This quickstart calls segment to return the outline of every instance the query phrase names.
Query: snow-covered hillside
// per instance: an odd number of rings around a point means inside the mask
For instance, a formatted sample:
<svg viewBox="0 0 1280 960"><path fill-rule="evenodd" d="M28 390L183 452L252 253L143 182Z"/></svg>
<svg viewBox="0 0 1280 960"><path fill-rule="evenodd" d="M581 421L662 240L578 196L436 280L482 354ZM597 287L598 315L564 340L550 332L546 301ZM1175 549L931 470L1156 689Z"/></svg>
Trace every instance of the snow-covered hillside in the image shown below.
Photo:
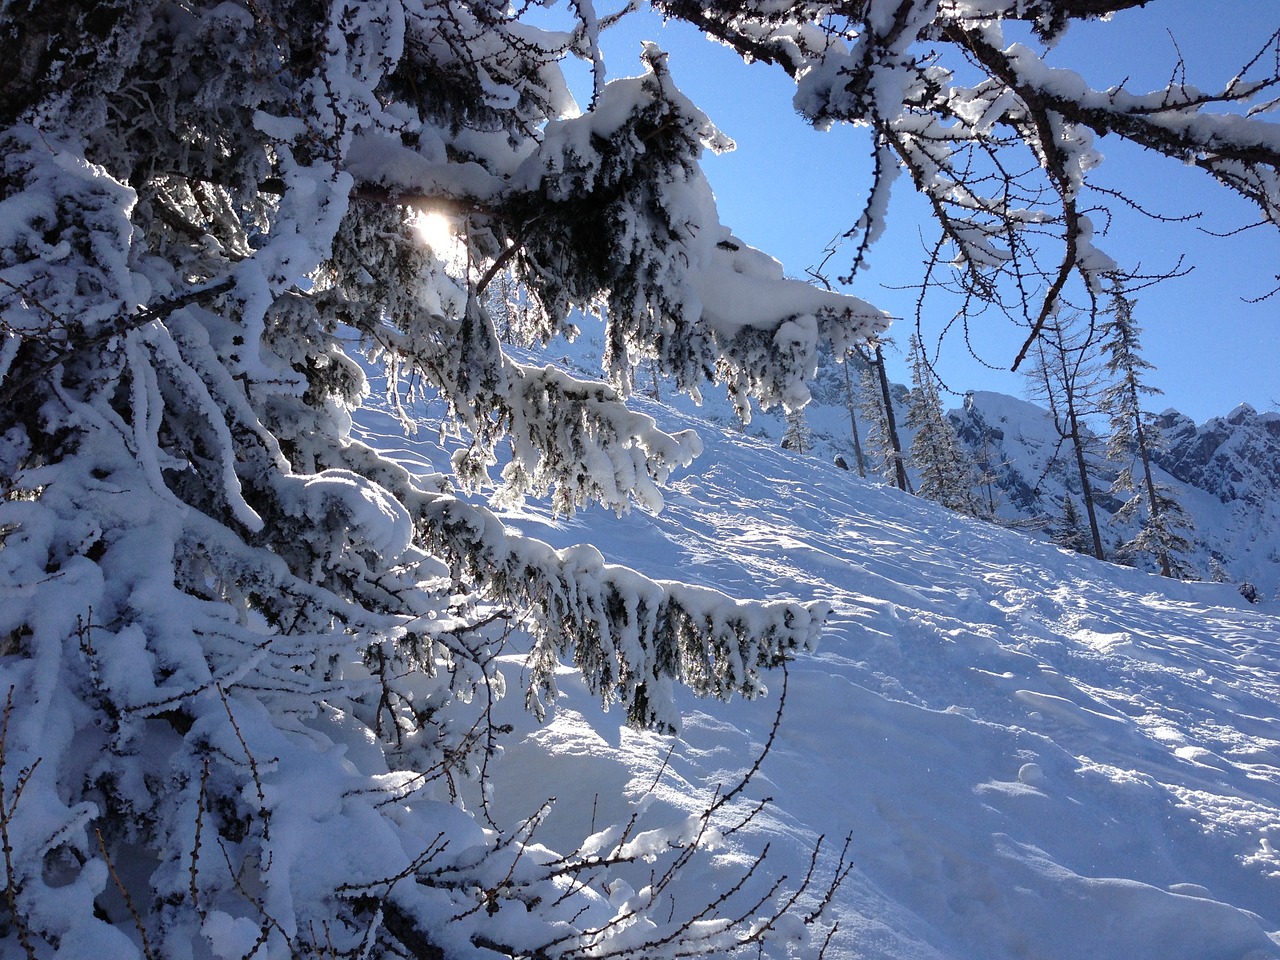
<svg viewBox="0 0 1280 960"><path fill-rule="evenodd" d="M1199 425L1171 408L1158 417L1168 448L1157 454L1156 481L1170 489L1191 520L1192 551L1185 557L1188 566L1201 580L1219 576L1237 584L1250 581L1264 598L1280 596L1280 413L1257 411L1246 403L1227 414ZM948 415L960 441L977 467L981 481L974 491L983 505L989 505L999 520L1045 540L1061 523L1065 499L1071 497L1078 512L1082 504L1079 478L1069 443L1060 436L1048 411L1034 403L995 392L972 391ZM851 466L855 463L847 390L858 390L858 371L846 380L845 368L827 358L812 386L813 400L804 411L810 458L830 463L838 456ZM1104 459L1105 438L1087 434L1089 464L1102 540L1110 558L1120 542L1133 536L1134 525L1117 523L1113 516L1123 501L1109 493L1118 468ZM686 398L663 393L661 399L686 413L708 419L724 430L741 431L729 403L716 390L708 390L702 407L696 407ZM788 429L785 417L777 409L757 414L745 433L779 445ZM895 383L892 389L903 450L911 449L913 430L907 423L908 387ZM564 360L586 376L596 373L587 348L567 346ZM864 456L870 457L865 413L859 413ZM1136 563L1155 569L1154 558L1138 556ZM918 486L920 472L909 463L908 474Z"/></svg>
<svg viewBox="0 0 1280 960"><path fill-rule="evenodd" d="M700 428L705 455L668 489L662 514L589 512L559 521L533 509L508 514L515 527L558 546L593 541L609 559L655 577L689 579L741 596L826 599L835 607L822 645L789 665L780 723L757 773L724 813L729 819L768 797L773 801L747 826L726 836L717 853L701 852L664 894L682 909L726 895L749 872L742 897L786 874L785 891L806 875L817 838L823 837L812 888L797 901L800 911L816 910L831 876L849 870L827 909L838 925L823 955L831 960L1028 960L1157 960L1280 957L1280 622L1270 602L1251 607L1230 584L1178 583L1071 554L872 483L819 459L790 456L771 440L730 433L652 407L646 411ZM639 829L677 826L737 782L769 742L785 677L776 674L768 699L726 704L684 697L682 735L674 739L627 730L566 669L556 712L540 727L509 696L503 717L515 727L492 769L494 821L508 827L557 797L533 839L555 850L575 850L599 825L621 823L637 812ZM779 958L798 948L781 925L765 952ZM505 664L513 688L523 672L515 652ZM635 864L633 890L648 882L648 865ZM751 862L768 844L764 865L752 871Z"/></svg>

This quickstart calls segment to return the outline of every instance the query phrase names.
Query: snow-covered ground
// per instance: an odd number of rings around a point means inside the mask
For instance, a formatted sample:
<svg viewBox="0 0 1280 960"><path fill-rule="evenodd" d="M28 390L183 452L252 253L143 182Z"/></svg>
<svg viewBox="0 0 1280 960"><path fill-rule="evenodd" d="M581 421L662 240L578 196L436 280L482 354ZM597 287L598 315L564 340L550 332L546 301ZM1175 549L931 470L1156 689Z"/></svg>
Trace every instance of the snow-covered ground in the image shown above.
<svg viewBox="0 0 1280 960"><path fill-rule="evenodd" d="M1160 417L1170 447L1159 456L1167 468L1176 462L1179 479L1157 464L1154 475L1186 512L1192 527L1184 531L1193 545L1181 558L1197 578L1208 580L1218 576L1238 583L1251 582L1262 597L1280 596L1280 416L1244 406L1199 425L1170 408ZM949 398L957 405L948 415L960 441L985 477L974 492L1004 522L1044 541L1061 526L1065 497L1071 498L1083 524L1084 513L1078 474L1070 444L1061 437L1049 412L1037 404L1003 394L981 391ZM846 370L827 354L812 384L813 401L803 410L810 453L818 459L856 464L847 397ZM1119 544L1137 533L1135 522L1117 523L1113 514L1131 494L1114 495L1110 489L1118 465L1104 460L1106 421L1095 417L1086 443L1101 537L1109 559L1115 556ZM708 389L702 407L662 386L661 398L667 405L731 431L743 431L722 389ZM602 339L592 320L582 320L587 336L563 348L563 359L579 376L597 376ZM789 428L780 407L756 414L745 433L778 445ZM907 424L908 387L893 385L897 425L903 449L910 454L915 429ZM870 472L876 460L866 411L860 411L858 428ZM1132 561L1145 569L1156 569L1154 558L1139 555ZM907 473L917 487L921 476L908 457ZM650 389L650 382L641 371L640 389ZM858 372L848 378L857 392Z"/></svg>
<svg viewBox="0 0 1280 960"><path fill-rule="evenodd" d="M662 514L589 512L559 521L531 509L507 515L514 528L559 546L590 540L610 559L655 577L691 580L743 597L825 599L835 608L822 645L790 664L780 724L758 772L733 803L739 811L770 797L767 809L714 852L699 855L672 897L713 899L737 881L767 842L768 855L746 886L786 874L785 890L806 874L815 843L824 835L813 888L799 905L814 910L848 837L848 873L827 910L839 922L826 958L1199 960L1280 957L1280 622L1271 603L1248 606L1231 585L1171 583L1138 571L1102 564L954 514L813 459L788 455L768 442L698 425L708 449L697 465L670 486ZM566 669L557 711L540 727L509 696L504 718L516 725L496 772L493 818L509 826L557 797L534 839L557 850L573 850L596 828L643 810L642 826L672 823L703 808L718 788L730 789L760 754L778 713L782 674L765 700L724 704L683 696L683 733L674 739L624 729ZM519 683L520 658L508 660L508 682ZM768 946L779 957L789 950L782 937Z"/></svg>

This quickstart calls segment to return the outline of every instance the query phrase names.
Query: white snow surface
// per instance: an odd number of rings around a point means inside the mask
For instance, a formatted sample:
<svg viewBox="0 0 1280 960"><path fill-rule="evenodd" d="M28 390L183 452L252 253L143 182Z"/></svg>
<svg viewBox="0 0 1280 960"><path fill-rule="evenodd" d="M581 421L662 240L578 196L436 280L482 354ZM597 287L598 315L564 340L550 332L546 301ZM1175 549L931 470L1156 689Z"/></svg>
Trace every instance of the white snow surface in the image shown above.
<svg viewBox="0 0 1280 960"><path fill-rule="evenodd" d="M826 910L837 927L824 955L831 960L1079 960L1257 960L1280 956L1280 624L1274 604L1248 605L1230 584L1179 583L1085 558L956 514L822 463L637 400L668 429L698 427L706 453L668 487L661 514L583 510L567 521L530 506L505 513L511 526L557 547L593 542L607 559L652 577L690 580L740 597L818 599L834 606L821 646L789 664L780 724L766 757L734 806L772 798L761 815L694 859L673 896L713 899L737 881L766 843L769 853L754 879L802 878L819 837L818 882L795 909L816 909L847 834L849 872ZM634 814L657 841L739 780L761 754L777 715L784 676L772 674L767 698L723 703L681 694L682 732L676 739L626 729L565 669L555 712L539 726L508 696L501 718L516 725L492 773L494 820L510 827L557 797L533 839L555 851L579 850L593 834ZM398 443L409 464L437 458L428 441L393 436L366 410L363 429L380 445ZM815 956L821 947L782 923L763 947L766 957ZM512 687L519 683L523 657L512 654L504 670ZM634 893L620 882L607 894L616 902ZM641 862L632 886L650 882Z"/></svg>

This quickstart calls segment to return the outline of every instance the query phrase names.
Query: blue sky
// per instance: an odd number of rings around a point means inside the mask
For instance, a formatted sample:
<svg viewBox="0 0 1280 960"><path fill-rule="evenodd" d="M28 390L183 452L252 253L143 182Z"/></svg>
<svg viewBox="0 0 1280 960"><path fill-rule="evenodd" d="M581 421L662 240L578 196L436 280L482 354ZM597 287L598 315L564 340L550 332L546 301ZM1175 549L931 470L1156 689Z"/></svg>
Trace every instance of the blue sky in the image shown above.
<svg viewBox="0 0 1280 960"><path fill-rule="evenodd" d="M1144 331L1145 356L1156 368L1149 381L1165 393L1148 401L1153 409L1175 406L1198 421L1226 413L1243 401L1262 411L1280 409L1280 381L1275 372L1280 349L1280 295L1259 305L1245 302L1272 289L1280 264L1280 234L1260 229L1221 240L1203 231L1225 232L1257 219L1255 211L1195 170L1108 140L1098 142L1105 159L1100 182L1125 191L1145 205L1168 215L1204 214L1195 224L1163 224L1120 211L1102 247L1124 264L1154 272L1172 269L1182 254L1192 273L1139 293L1137 318ZM791 108L792 84L780 70L762 64L744 65L737 56L683 24L663 25L658 17L642 10L606 35L606 60L611 77L638 73L640 41L654 38L667 52L676 82L739 146L733 153L707 157L704 166L718 199L722 221L748 242L776 256L795 277L822 260L827 243L857 220L868 184L867 131L846 127L814 132ZM1050 64L1078 69L1096 87L1124 82L1134 91L1165 86L1181 50L1191 82L1206 88L1230 78L1280 24L1280 8L1270 0L1215 0L1211 29L1203 0L1160 0L1144 9L1117 14L1112 24L1076 25L1049 58ZM890 332L903 344L914 329L914 293L893 288L919 282L925 209L906 179L898 179L890 212L890 230L873 250L869 269L848 290L905 319ZM938 371L955 390L986 389L1022 395L1023 377L1007 372L1021 340L1006 320L975 317L969 328L975 360L955 325L942 346ZM926 340L935 340L953 314L941 300L923 321ZM828 273L834 278L849 265L837 254ZM895 379L908 379L900 353ZM587 78L570 70L571 80L585 85Z"/></svg>

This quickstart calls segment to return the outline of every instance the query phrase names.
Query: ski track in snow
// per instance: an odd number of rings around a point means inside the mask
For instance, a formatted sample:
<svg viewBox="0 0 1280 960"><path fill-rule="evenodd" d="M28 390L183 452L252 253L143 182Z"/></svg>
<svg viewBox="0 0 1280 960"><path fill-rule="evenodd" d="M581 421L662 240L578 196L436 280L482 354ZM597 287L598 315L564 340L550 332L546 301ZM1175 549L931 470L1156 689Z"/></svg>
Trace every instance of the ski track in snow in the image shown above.
<svg viewBox="0 0 1280 960"><path fill-rule="evenodd" d="M769 869L802 876L816 837L827 836L820 865L830 871L847 832L853 869L832 905L841 925L826 955L832 958L1113 958L1161 960L1280 956L1280 618L1242 602L1230 585L1174 583L1044 546L828 467L701 424L707 451L694 468L668 487L663 514L586 512L555 521L526 509L508 515L513 527L558 546L590 540L607 558L655 577L694 580L742 597L826 599L834 608L820 648L792 662L780 731L746 797L774 801L751 825L693 864L679 896L698 896L734 881L754 849L771 840ZM757 702L711 703L680 694L685 726L665 767L669 738L625 730L565 670L559 709L542 728L522 717L513 695L504 710L518 729L499 766L494 814L512 824L554 793L558 800L537 838L555 849L573 849L593 827L625 819L634 801L654 789L644 817L659 823L701 808L718 784L732 784L759 753L775 717L776 695Z"/></svg>

